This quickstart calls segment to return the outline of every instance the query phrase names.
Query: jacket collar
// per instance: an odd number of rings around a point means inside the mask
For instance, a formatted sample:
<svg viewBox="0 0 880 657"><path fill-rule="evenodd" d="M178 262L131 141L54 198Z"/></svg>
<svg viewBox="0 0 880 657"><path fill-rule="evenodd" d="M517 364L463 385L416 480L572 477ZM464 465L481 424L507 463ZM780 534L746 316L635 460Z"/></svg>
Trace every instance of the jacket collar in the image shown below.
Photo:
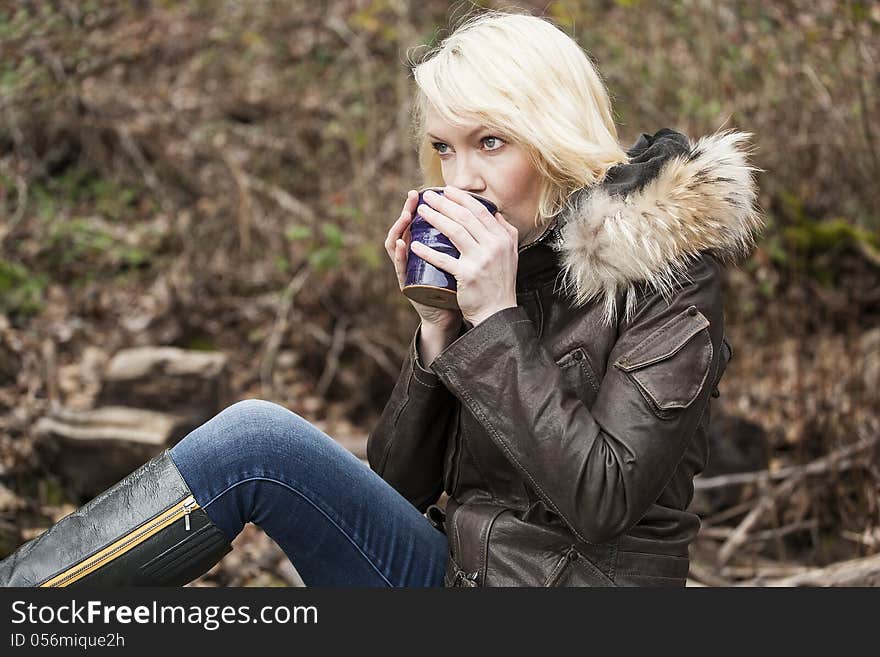
<svg viewBox="0 0 880 657"><path fill-rule="evenodd" d="M563 289L577 307L592 302L602 303L606 323L615 322L619 301L624 301L627 320L635 309L636 283L643 283L668 298L677 285L687 281L687 266L704 250L710 250L722 261L733 262L749 254L762 224L752 172L760 170L747 164L748 150L743 147L750 133L726 131L705 136L694 143L681 133L667 128L650 135L643 133L627 152L629 161L610 168L601 184L575 191L566 207L535 242L520 248L517 290L535 286L536 279L543 281L552 269L557 268Z"/></svg>

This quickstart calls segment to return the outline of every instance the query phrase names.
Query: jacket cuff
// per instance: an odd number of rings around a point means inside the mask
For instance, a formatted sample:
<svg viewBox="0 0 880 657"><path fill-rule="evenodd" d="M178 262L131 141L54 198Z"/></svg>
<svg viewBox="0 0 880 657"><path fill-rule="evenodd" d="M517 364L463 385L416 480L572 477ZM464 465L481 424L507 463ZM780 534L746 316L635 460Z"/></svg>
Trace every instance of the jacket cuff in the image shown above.
<svg viewBox="0 0 880 657"><path fill-rule="evenodd" d="M411 345L411 352L414 364L413 369L413 375L421 384L431 387L443 384L440 378L433 368L434 364L440 356L438 356L430 366L431 369L425 368L421 360L418 350L418 344L420 336L421 323L417 329ZM450 347L458 342L461 338L472 330L470 326L463 321L457 337L450 346L445 349L440 355L446 352Z"/></svg>
<svg viewBox="0 0 880 657"><path fill-rule="evenodd" d="M427 387L435 387L441 384L439 377L431 370L425 368L422 363L418 348L421 331L421 323L416 330L410 346L410 350L413 363L412 373L417 382Z"/></svg>
<svg viewBox="0 0 880 657"><path fill-rule="evenodd" d="M492 345L503 335L508 335L513 324L519 322L531 322L523 306L516 306L503 309L486 318L483 322L469 329L437 356L430 366L436 376L442 375L443 372L467 364L479 353Z"/></svg>

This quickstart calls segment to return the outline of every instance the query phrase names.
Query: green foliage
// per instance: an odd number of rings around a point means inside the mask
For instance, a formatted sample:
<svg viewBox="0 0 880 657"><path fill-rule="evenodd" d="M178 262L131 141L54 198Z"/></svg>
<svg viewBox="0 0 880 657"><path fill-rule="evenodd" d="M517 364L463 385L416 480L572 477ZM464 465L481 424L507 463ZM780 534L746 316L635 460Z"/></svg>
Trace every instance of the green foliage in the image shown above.
<svg viewBox="0 0 880 657"><path fill-rule="evenodd" d="M216 344L212 336L204 334L198 333L190 336L186 341L186 349L205 351L216 351Z"/></svg>
<svg viewBox="0 0 880 657"><path fill-rule="evenodd" d="M102 273L114 273L122 269L139 267L149 261L150 253L144 249L131 245L116 237L96 223L93 219L80 217L69 220L60 219L52 222L49 226L42 252L43 261L49 270L54 272L61 278L70 275L91 279Z"/></svg>
<svg viewBox="0 0 880 657"><path fill-rule="evenodd" d="M124 219L131 210L140 194L140 190L116 180L99 176L89 169L74 166L67 169L53 181L52 189L64 199L76 204L84 204L93 208L99 214L110 219Z"/></svg>
<svg viewBox="0 0 880 657"><path fill-rule="evenodd" d="M35 274L22 265L0 259L0 312L9 315L14 318L25 318L33 315L41 310L43 293L47 283L47 277L43 274Z"/></svg>
<svg viewBox="0 0 880 657"><path fill-rule="evenodd" d="M769 214L767 223L768 235L764 241L764 245L773 261L781 268L808 275L827 287L835 285L837 267L836 256L840 255L844 248L854 246L876 251L880 248L880 235L855 225L853 221L843 217L821 219L811 216L800 196L784 190L779 196L782 215L781 223L774 215Z"/></svg>
<svg viewBox="0 0 880 657"><path fill-rule="evenodd" d="M285 237L291 241L306 240L311 238L313 234L312 228L308 226L291 226L285 233Z"/></svg>
<svg viewBox="0 0 880 657"><path fill-rule="evenodd" d="M785 227L784 233L786 240L795 248L802 253L811 254L828 252L836 249L845 244L864 243L875 249L880 248L880 236L876 233L862 229L853 225L845 218L839 217L824 221L807 221L794 226Z"/></svg>

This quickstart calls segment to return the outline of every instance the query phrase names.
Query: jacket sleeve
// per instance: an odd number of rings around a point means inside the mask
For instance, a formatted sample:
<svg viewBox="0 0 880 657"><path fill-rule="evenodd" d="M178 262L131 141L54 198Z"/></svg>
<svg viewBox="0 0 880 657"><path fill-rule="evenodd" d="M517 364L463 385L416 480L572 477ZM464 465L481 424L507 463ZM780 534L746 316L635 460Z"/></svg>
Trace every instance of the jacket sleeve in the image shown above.
<svg viewBox="0 0 880 657"><path fill-rule="evenodd" d="M442 383L436 374L422 365L418 352L420 325L411 342L399 376L378 422L368 436L367 459L371 468L423 513L431 503L436 502L443 488L443 459L449 434L454 428L449 425L456 416L455 410L459 402Z"/></svg>
<svg viewBox="0 0 880 657"><path fill-rule="evenodd" d="M656 500L672 476L705 411L715 382L723 333L717 263L693 272L693 282L677 292L669 303L657 294L643 296L630 322L621 324L595 404L589 409L564 382L562 371L538 338L535 326L520 306L497 312L446 348L430 366L448 388L483 425L487 433L552 511L558 514L579 539L600 544L630 529ZM581 335L578 340L588 344L591 335Z"/></svg>

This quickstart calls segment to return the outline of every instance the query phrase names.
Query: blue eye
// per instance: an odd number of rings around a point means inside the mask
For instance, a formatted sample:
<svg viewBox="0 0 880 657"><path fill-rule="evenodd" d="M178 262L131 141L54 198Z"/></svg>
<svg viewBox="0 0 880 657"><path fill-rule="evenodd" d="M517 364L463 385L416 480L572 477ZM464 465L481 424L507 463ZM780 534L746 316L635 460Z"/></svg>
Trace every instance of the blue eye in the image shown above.
<svg viewBox="0 0 880 657"><path fill-rule="evenodd" d="M479 141L485 146L487 151L493 151L498 150L506 143L501 139L494 136L488 136L483 138ZM432 142L431 146L440 156L450 154L449 146L443 142Z"/></svg>

